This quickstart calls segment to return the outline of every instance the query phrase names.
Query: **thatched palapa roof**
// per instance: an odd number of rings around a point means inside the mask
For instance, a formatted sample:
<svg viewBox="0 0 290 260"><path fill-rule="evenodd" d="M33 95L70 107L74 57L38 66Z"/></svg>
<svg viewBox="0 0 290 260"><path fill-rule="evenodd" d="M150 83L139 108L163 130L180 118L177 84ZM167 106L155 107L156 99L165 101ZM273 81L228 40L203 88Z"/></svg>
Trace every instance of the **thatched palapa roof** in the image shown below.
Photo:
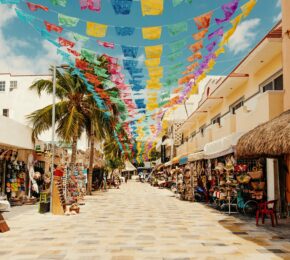
<svg viewBox="0 0 290 260"><path fill-rule="evenodd" d="M238 142L236 148L236 153L239 158L242 157L246 158L249 157L274 157L286 154L290 154L290 109L277 117L269 121L258 126L241 137Z"/></svg>

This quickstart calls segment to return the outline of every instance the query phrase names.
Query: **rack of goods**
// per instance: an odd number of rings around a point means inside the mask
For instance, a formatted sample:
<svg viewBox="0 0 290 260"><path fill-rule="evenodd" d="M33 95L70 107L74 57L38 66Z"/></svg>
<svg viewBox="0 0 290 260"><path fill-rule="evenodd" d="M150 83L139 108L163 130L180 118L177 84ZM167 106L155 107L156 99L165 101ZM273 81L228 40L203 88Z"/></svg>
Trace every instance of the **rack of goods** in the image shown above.
<svg viewBox="0 0 290 260"><path fill-rule="evenodd" d="M52 195L52 214L57 215L64 215L66 208L65 198L64 196L62 178L61 176L54 176L53 186Z"/></svg>

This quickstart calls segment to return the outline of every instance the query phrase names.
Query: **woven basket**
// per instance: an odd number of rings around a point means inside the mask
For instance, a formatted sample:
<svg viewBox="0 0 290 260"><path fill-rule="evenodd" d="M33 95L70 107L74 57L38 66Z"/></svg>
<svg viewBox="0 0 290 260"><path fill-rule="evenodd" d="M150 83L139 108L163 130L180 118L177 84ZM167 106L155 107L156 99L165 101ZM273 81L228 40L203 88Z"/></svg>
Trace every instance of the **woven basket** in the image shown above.
<svg viewBox="0 0 290 260"><path fill-rule="evenodd" d="M248 173L252 179L261 179L263 176L263 171L261 170L257 170L257 168L252 168L254 169L250 172L248 172Z"/></svg>
<svg viewBox="0 0 290 260"><path fill-rule="evenodd" d="M254 190L260 191L264 189L265 185L265 182L251 182L251 186L252 186Z"/></svg>
<svg viewBox="0 0 290 260"><path fill-rule="evenodd" d="M239 175L238 174L237 179L240 184L246 184L250 182L251 178L249 175Z"/></svg>

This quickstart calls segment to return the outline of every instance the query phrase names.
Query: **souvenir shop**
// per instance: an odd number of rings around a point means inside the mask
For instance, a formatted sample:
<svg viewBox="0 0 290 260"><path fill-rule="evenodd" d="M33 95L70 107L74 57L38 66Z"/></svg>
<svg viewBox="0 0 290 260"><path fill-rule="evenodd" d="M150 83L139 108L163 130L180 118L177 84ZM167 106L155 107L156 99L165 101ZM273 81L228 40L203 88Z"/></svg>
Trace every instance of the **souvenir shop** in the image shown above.
<svg viewBox="0 0 290 260"><path fill-rule="evenodd" d="M290 109L272 120L258 126L251 131L242 136L236 146L236 154L238 158L250 158L259 156L264 158L267 177L267 182L265 186L267 190L267 201L275 201L275 207L279 217L281 218L290 217L290 122Z"/></svg>
<svg viewBox="0 0 290 260"><path fill-rule="evenodd" d="M0 145L0 193L2 198L9 201L11 206L20 206L24 204L32 204L36 203L36 199L39 195L39 192L43 189L44 183L43 177L44 175L44 163L39 161L34 161L33 159L30 163L29 159L33 152L31 150L19 149L13 147ZM33 179L29 176L33 173ZM33 168L31 172L31 167Z"/></svg>
<svg viewBox="0 0 290 260"><path fill-rule="evenodd" d="M267 186L266 161L258 156L249 158L242 158L236 159L235 153L235 146L238 139L236 134L235 140L226 141L221 139L205 145L204 151L188 155L188 165L191 171L192 189L195 201L204 202L216 208L229 213L240 212L250 214L254 214L258 204L261 201L267 200Z"/></svg>

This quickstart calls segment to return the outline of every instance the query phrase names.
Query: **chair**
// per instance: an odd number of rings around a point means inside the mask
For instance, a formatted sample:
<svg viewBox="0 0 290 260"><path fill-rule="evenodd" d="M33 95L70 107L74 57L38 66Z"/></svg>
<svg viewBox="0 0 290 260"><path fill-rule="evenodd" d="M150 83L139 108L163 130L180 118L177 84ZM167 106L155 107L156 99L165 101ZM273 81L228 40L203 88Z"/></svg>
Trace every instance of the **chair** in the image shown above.
<svg viewBox="0 0 290 260"><path fill-rule="evenodd" d="M270 200L272 201L262 202L258 204L258 208L256 212L256 225L258 225L260 215L262 219L262 224L266 223L265 222L265 215L268 215L271 219L272 227L276 226L275 225L274 220L275 217L276 225L278 225L278 223L276 211L277 200Z"/></svg>
<svg viewBox="0 0 290 260"><path fill-rule="evenodd" d="M6 232L10 230L4 218L1 213L0 211L0 233L2 233Z"/></svg>

